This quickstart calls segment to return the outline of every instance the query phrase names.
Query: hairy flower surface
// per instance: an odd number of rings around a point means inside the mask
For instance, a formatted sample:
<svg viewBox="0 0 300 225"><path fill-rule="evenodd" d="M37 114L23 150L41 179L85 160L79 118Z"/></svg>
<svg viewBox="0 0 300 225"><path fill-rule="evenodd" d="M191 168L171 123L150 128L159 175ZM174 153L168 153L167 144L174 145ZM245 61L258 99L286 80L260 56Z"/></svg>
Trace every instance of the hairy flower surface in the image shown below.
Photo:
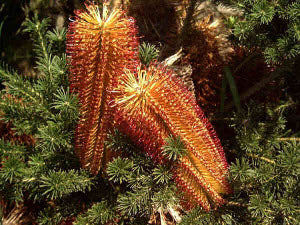
<svg viewBox="0 0 300 225"><path fill-rule="evenodd" d="M225 202L219 194L231 192L229 186L226 180L228 169L228 165L225 158L222 147L211 125L197 104L195 99L182 82L175 77L170 70L161 65L152 65L144 69L139 67L136 74L127 70L120 80L116 91L118 94L115 100L115 107L117 112L115 117L120 129L127 133L138 144L144 148L151 157L159 163L164 163L166 160L162 152L163 146L166 145L166 140L169 136L180 137L188 152L185 156L180 157L172 171L179 188L183 190L190 205L201 204L206 210Z"/></svg>
<svg viewBox="0 0 300 225"><path fill-rule="evenodd" d="M124 67L129 68L135 68L138 60L137 50L138 48L138 40L136 36L137 31L135 27L134 19L127 17L123 11L119 9L108 10L108 6L104 3L102 8L87 1L86 5L86 10L75 12L75 18L71 20L68 31L67 38L67 50L68 60L70 67L70 90L78 94L81 106L80 105L81 116L76 129L75 146L76 152L80 159L82 165L90 169L92 173L96 173L100 170L101 162L105 148L104 143L109 129L112 123L112 114L108 103L112 100L114 96L110 91L115 85L117 79L123 72Z"/></svg>

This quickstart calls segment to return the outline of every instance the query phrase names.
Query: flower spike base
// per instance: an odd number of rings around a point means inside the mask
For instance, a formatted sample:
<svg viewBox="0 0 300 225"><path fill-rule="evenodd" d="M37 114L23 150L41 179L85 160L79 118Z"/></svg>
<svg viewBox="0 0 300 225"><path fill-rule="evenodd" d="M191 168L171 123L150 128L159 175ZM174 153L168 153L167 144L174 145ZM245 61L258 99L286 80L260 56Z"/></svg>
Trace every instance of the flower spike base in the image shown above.
<svg viewBox="0 0 300 225"><path fill-rule="evenodd" d="M120 9L116 9L109 11L105 3L102 8L91 3L87 2L85 11L75 11L76 16L72 21L69 26L67 37L67 50L68 60L70 67L70 90L78 94L81 106L80 110L81 114L76 130L75 145L76 152L83 166L89 168L94 175L99 171L104 150L104 144L108 130L111 126L112 114L108 104L114 97L110 92L115 85L115 81L123 72L123 67L134 68L138 59L137 51L138 47L138 41L136 37L136 30L134 20L125 16L124 12Z"/></svg>
<svg viewBox="0 0 300 225"><path fill-rule="evenodd" d="M172 71L161 65L154 65L154 64L144 69L139 67L136 74L127 70L120 80L116 91L118 95L115 100L116 118L119 128L127 133L138 145L142 146L153 159L160 163L164 163L166 159L162 153L166 140L169 136L178 137L181 139L187 149L188 153L177 160L172 171L176 182L179 188L184 191L186 199L190 207L200 204L204 209L209 210L213 207L225 203L220 194L225 194L230 192L229 186L226 180L228 169L228 165L224 156L223 150L219 140L211 125L197 104L195 99L182 82L172 75Z"/></svg>

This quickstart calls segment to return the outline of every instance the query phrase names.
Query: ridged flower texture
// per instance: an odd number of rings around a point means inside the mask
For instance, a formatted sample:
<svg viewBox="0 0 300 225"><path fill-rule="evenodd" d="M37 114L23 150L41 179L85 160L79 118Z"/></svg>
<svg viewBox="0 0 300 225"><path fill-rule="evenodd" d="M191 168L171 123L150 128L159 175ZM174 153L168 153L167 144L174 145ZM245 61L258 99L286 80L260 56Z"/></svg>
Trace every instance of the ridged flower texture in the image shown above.
<svg viewBox="0 0 300 225"><path fill-rule="evenodd" d="M187 154L178 159L172 171L175 180L180 190L184 192L184 196L189 207L200 204L204 209L209 210L225 203L220 194L225 194L230 192L230 188L226 180L228 171L228 167L221 144L211 124L205 117L192 94L179 79L174 76L172 71L160 64L152 64L148 68L138 67L137 72L126 71L119 81L118 86L115 91L119 94L115 99L115 120L121 130L126 133L158 163L165 163L167 159L163 156L163 146L166 145L166 140L169 136L180 137L187 150Z"/></svg>
<svg viewBox="0 0 300 225"><path fill-rule="evenodd" d="M123 72L124 67L131 69L136 68L138 57L137 51L138 47L137 31L134 19L126 16L124 12L120 9L109 10L107 4L103 3L103 8L90 2L88 0L85 4L86 9L81 11L75 11L75 17L70 19L70 21L67 37L67 50L68 62L70 66L70 90L78 94L81 106L80 107L81 115L76 128L75 145L75 150L83 166L89 168L91 172L95 174L99 171L105 150L104 144L108 131L112 125L112 113L108 103L115 97L110 91L115 87L116 81Z"/></svg>

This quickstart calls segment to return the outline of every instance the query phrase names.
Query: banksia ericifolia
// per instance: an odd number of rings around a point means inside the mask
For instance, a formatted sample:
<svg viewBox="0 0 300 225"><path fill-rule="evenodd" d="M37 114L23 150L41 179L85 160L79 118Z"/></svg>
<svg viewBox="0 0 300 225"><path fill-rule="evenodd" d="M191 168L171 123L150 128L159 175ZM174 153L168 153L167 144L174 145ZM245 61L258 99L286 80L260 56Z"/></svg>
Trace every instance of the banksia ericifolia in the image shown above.
<svg viewBox="0 0 300 225"><path fill-rule="evenodd" d="M75 19L71 17L67 37L67 50L68 60L70 67L70 90L78 94L81 106L80 107L81 115L76 129L75 146L75 150L83 166L89 168L93 174L98 172L101 166L101 162L105 148L104 143L112 122L112 114L108 104L114 97L110 91L115 85L117 79L123 72L124 67L129 68L135 68L138 61L137 48L138 50L137 28L136 30L134 19L127 17L123 11L119 9L109 10L107 4L103 2L103 7L94 4L88 1L85 5L87 10L79 10L75 12Z"/></svg>
<svg viewBox="0 0 300 225"><path fill-rule="evenodd" d="M164 163L167 159L164 154L163 149L169 136L176 137L180 137L187 150L187 154L180 157L176 162L172 170L173 175L178 187L184 191L187 201L191 207L200 204L204 209L208 210L219 205L225 203L220 194L225 194L230 192L229 186L226 180L228 169L228 165L226 161L222 147L211 124L205 117L202 111L197 104L195 99L182 82L172 75L172 71L161 65L152 64L147 68L138 68L136 73L127 70L120 80L116 91L118 94L115 99L116 121L120 129L126 132L137 144L141 146L147 151L149 155L159 163Z"/></svg>

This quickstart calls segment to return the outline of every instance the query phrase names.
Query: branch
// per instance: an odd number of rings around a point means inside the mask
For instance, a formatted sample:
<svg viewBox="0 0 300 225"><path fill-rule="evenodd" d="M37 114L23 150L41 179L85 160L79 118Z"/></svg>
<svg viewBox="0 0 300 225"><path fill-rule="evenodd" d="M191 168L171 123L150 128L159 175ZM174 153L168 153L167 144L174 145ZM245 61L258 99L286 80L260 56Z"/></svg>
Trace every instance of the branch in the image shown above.
<svg viewBox="0 0 300 225"><path fill-rule="evenodd" d="M260 159L273 164L276 164L275 161L269 159L262 156L259 156L255 154L251 153L247 153L247 155L251 157Z"/></svg>
<svg viewBox="0 0 300 225"><path fill-rule="evenodd" d="M231 201L230 200L227 204L231 206L235 206L246 207L249 205L241 203Z"/></svg>
<svg viewBox="0 0 300 225"><path fill-rule="evenodd" d="M300 141L300 138L296 137L289 137L285 138L277 138L278 141Z"/></svg>

